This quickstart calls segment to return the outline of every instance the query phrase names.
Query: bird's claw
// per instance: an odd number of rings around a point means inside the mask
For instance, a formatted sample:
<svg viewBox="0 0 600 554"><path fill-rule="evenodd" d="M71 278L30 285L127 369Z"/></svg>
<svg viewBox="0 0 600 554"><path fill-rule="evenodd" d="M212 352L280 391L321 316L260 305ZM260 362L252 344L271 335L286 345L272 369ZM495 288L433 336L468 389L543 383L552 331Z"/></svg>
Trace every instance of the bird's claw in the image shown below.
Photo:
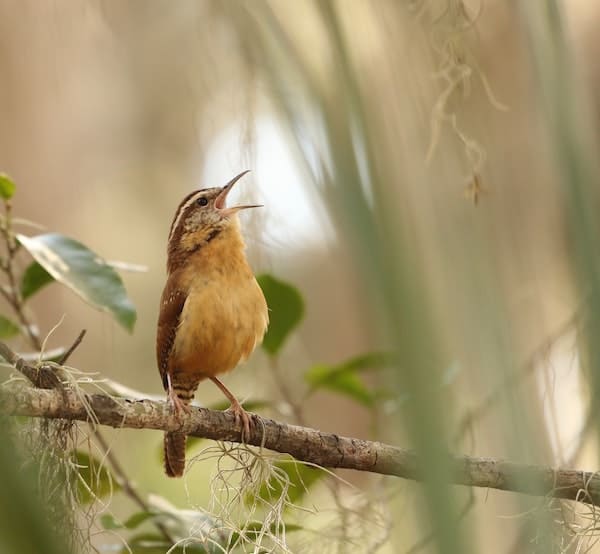
<svg viewBox="0 0 600 554"><path fill-rule="evenodd" d="M177 418L181 418L184 414L188 414L191 412L191 408L188 404L183 401L173 392L169 392L169 402L172 412Z"/></svg>
<svg viewBox="0 0 600 554"><path fill-rule="evenodd" d="M242 441L244 442L250 438L251 429L253 426L253 422L249 413L239 404L232 404L228 410L229 411L233 412L236 424L240 425L241 423L242 429Z"/></svg>

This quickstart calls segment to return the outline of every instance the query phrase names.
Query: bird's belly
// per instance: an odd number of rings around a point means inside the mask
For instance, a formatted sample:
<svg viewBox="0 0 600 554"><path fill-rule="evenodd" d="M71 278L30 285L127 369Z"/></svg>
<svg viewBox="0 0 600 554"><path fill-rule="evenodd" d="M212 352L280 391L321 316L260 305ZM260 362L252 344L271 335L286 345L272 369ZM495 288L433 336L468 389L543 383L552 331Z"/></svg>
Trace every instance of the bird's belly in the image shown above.
<svg viewBox="0 0 600 554"><path fill-rule="evenodd" d="M173 351L172 367L175 373L182 372L199 380L229 371L245 360L262 340L268 321L266 304L261 291L253 278L241 287L229 288L207 284L189 294L182 313Z"/></svg>

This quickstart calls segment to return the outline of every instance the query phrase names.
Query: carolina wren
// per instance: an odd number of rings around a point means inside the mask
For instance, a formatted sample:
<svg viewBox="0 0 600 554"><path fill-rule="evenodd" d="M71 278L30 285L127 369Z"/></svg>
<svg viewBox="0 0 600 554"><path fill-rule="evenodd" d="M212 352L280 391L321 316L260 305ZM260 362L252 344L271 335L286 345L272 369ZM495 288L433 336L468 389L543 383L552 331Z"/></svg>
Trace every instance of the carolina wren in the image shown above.
<svg viewBox="0 0 600 554"><path fill-rule="evenodd" d="M202 189L188 194L179 204L170 229L167 250L167 281L161 298L156 345L157 363L169 401L176 414L189 410L189 405L200 382L207 378L213 381L231 402L231 408L247 437L250 430L250 417L235 397L216 376L231 370L247 358L262 340L268 324L268 311L265 299L245 256L245 248L237 213L254 205L226 206L227 196L235 184L248 171L243 171L223 187ZM185 434L177 431L164 433L165 470L168 476L182 476L185 464Z"/></svg>

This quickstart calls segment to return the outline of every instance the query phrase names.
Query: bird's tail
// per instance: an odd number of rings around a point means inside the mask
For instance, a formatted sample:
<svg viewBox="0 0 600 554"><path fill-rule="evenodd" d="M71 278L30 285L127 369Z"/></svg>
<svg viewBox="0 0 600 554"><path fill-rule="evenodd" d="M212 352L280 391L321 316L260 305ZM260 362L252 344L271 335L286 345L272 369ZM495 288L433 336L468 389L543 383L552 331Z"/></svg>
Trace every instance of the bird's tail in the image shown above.
<svg viewBox="0 0 600 554"><path fill-rule="evenodd" d="M185 458L186 434L176 431L174 432L166 432L164 435L164 465L167 476L172 477L180 477L183 475L185 464Z"/></svg>
<svg viewBox="0 0 600 554"><path fill-rule="evenodd" d="M185 456L186 434L179 431L173 431L164 433L164 465L167 476L172 477L182 477L185 466ZM185 386L180 383L172 384L167 378L167 387L169 402L174 410L175 414L180 414L183 412L189 412L189 406L194 396L198 383L185 384Z"/></svg>

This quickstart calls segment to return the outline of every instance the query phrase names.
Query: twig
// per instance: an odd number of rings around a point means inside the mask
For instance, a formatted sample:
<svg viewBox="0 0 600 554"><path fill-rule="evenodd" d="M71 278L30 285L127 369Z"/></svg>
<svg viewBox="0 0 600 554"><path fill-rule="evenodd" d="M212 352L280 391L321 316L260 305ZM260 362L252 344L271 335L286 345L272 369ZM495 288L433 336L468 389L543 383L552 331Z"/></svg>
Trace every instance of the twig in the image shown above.
<svg viewBox="0 0 600 554"><path fill-rule="evenodd" d="M0 227L0 232L4 239L7 255L6 260L0 265L0 269L6 274L9 284L8 291L4 287L0 287L0 291L9 304L14 310L30 341L36 350L40 351L42 346L41 342L38 335L34 331L24 312L23 299L21 295L20 289L16 282L14 271L14 259L15 255L18 250L18 245L12 232L11 225L11 205L10 201L5 201L5 221Z"/></svg>
<svg viewBox="0 0 600 554"><path fill-rule="evenodd" d="M61 388L62 384L59 377L51 367L43 363L36 366L31 365L18 355L4 343L0 341L0 355L25 376L38 388L49 389Z"/></svg>
<svg viewBox="0 0 600 554"><path fill-rule="evenodd" d="M64 365L72 354L82 341L86 333L86 329L83 329L70 347L62 356L58 362L59 365Z"/></svg>
<svg viewBox="0 0 600 554"><path fill-rule="evenodd" d="M154 429L165 431L182 431L188 435L222 441L241 442L241 427L235 420L235 414L193 407L189 413L179 417L171 413L167 403L144 400L132 400L100 394L84 394L80 391L66 390L62 396L59 391L36 389L14 383L0 390L0 414L84 421L90 421L91 412L96 423L118 428ZM329 468L343 468L395 476L418 481L426 480L418 455L413 451L377 442L339 436L309 428L290 425L253 415L255 423L246 443L291 455L299 460ZM516 463L499 459L449 455L439 463L446 463L451 470L450 484L489 488L532 495L567 499L600 506L600 476L592 472Z"/></svg>

